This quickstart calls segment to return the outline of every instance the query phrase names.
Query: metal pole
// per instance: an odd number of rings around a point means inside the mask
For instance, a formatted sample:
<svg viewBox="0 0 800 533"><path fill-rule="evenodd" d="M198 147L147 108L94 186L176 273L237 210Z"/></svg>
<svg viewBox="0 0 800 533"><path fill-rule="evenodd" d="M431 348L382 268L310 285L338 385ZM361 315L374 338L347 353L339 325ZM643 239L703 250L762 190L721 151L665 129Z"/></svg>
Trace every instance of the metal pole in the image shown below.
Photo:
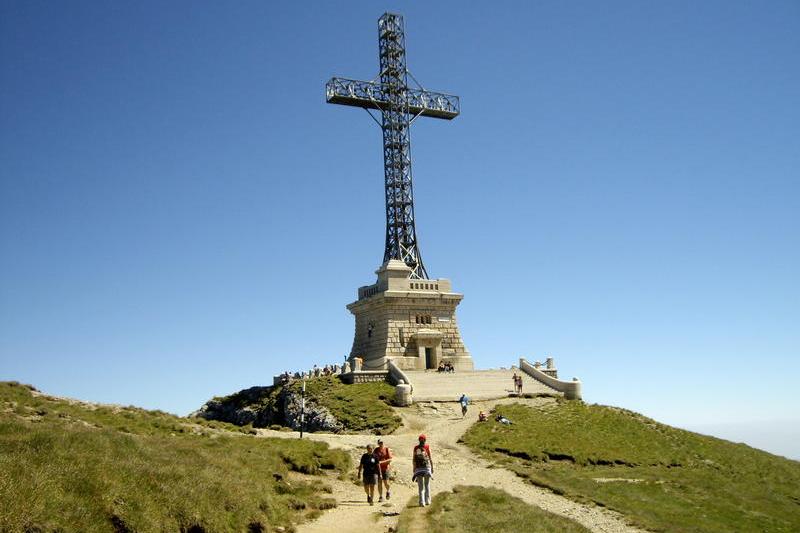
<svg viewBox="0 0 800 533"><path fill-rule="evenodd" d="M301 404L300 427L300 439L303 439L304 422L305 400L306 382L304 378L302 383Z"/></svg>

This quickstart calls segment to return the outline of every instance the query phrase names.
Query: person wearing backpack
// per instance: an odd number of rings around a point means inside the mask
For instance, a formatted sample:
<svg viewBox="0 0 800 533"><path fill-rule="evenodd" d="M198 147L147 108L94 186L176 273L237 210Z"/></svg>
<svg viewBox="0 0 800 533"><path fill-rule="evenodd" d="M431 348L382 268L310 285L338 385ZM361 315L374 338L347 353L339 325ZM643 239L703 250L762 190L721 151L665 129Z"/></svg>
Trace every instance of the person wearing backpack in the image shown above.
<svg viewBox="0 0 800 533"><path fill-rule="evenodd" d="M429 446L426 442L426 436L422 433L418 438L419 444L413 448L412 461L414 472L412 481L416 481L418 485L419 497L419 506L431 505L430 484L433 473L433 463Z"/></svg>

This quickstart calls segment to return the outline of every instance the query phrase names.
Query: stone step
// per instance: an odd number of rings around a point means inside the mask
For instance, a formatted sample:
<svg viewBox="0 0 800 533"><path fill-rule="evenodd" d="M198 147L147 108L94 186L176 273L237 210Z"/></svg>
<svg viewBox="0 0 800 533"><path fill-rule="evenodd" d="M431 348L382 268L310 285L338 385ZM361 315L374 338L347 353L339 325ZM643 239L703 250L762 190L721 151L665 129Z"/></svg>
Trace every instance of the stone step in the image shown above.
<svg viewBox="0 0 800 533"><path fill-rule="evenodd" d="M490 370L462 371L451 373L441 373L434 370L424 371L405 371L413 387L413 395L414 401L457 401L461 394L465 394L472 400L486 400L503 398L514 395L512 376L515 372L523 377L523 393L559 393L555 390L516 369L492 369Z"/></svg>

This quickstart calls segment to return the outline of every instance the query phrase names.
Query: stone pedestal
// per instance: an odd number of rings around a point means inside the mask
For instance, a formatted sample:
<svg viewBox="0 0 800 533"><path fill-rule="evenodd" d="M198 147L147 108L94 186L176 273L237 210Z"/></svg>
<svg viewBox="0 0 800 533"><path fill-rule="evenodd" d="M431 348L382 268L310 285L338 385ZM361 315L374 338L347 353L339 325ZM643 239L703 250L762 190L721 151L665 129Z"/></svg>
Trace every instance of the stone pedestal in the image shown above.
<svg viewBox="0 0 800 533"><path fill-rule="evenodd" d="M413 401L411 389L411 385L405 383L401 380L395 387L395 405L398 406L403 407L411 405Z"/></svg>
<svg viewBox="0 0 800 533"><path fill-rule="evenodd" d="M473 360L463 344L456 320L455 310L464 295L452 292L450 281L446 279L426 280L409 279L411 270L403 261L391 260L376 271L378 278L376 284L359 288L358 300L346 306L355 316L355 334L350 359L362 358L364 370L385 369L389 358L401 369L418 370L429 368L435 369L441 361L451 362L456 370L473 370Z"/></svg>

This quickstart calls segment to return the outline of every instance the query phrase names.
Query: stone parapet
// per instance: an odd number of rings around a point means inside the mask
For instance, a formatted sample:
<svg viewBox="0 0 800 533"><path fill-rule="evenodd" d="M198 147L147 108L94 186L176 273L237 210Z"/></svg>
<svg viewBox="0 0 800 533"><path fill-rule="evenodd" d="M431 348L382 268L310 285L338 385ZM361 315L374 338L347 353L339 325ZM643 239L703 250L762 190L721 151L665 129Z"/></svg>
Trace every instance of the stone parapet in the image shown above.
<svg viewBox="0 0 800 533"><path fill-rule="evenodd" d="M406 384L412 385L407 375L392 359L387 362L388 376L389 382L394 385L397 385L401 381Z"/></svg>
<svg viewBox="0 0 800 533"><path fill-rule="evenodd" d="M582 384L577 378L573 378L573 381L563 381L553 377L544 372L545 369L537 368L531 364L524 358L520 358L520 370L537 380L554 389L563 393L566 399L582 399Z"/></svg>
<svg viewBox="0 0 800 533"><path fill-rule="evenodd" d="M365 370L363 371L352 371L348 373L341 374L340 377L341 381L346 384L374 382L380 382L387 381L390 373L386 370Z"/></svg>

